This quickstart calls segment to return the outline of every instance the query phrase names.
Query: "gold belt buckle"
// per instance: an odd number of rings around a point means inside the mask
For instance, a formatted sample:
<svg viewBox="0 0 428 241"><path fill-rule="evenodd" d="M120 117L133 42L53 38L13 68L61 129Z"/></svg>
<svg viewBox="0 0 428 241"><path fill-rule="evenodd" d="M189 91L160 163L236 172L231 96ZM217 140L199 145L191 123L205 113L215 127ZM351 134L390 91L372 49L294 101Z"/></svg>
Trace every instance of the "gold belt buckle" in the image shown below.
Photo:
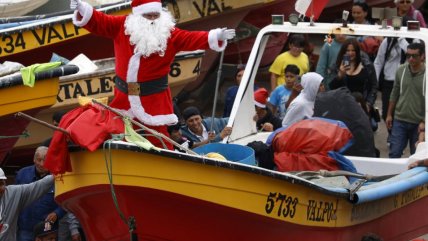
<svg viewBox="0 0 428 241"><path fill-rule="evenodd" d="M139 96L140 94L140 87L139 83L135 83L137 82L133 83L128 83L128 95L135 95Z"/></svg>

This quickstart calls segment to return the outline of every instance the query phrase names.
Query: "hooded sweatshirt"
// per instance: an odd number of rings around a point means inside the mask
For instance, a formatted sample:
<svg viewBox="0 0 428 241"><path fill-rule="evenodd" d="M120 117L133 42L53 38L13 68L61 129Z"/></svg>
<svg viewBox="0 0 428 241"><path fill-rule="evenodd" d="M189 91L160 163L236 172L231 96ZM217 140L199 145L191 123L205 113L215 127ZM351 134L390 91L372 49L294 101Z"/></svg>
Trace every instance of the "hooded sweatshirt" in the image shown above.
<svg viewBox="0 0 428 241"><path fill-rule="evenodd" d="M410 69L408 63L402 65L397 69L396 74L394 85L391 93L390 100L391 101L396 103L394 114L394 119L410 123L417 124L425 120L425 95L426 83L424 82L425 76L425 67L423 68L424 70L414 75L412 74Z"/></svg>
<svg viewBox="0 0 428 241"><path fill-rule="evenodd" d="M51 189L54 182L54 178L51 174L44 177L44 178L29 184L17 185L12 185L6 186L6 189L4 193L0 198L0 221L1 219L0 241L7 241L16 240L17 226L18 214L27 206L39 198Z"/></svg>
<svg viewBox="0 0 428 241"><path fill-rule="evenodd" d="M301 84L303 88L301 92L291 103L288 109L282 122L282 126L289 126L294 123L303 119L306 117L312 117L313 113L315 99L319 89L319 87L323 78L320 74L314 72L310 72L303 75L301 79L302 79Z"/></svg>

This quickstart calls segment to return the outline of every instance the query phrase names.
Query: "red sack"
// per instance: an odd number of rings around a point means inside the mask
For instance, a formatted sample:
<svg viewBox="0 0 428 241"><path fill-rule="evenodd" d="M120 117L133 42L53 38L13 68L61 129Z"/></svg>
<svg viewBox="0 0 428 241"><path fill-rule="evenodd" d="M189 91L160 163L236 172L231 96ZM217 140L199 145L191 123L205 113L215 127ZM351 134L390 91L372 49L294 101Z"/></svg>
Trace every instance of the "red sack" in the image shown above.
<svg viewBox="0 0 428 241"><path fill-rule="evenodd" d="M338 121L329 121L318 118L308 119L297 122L276 135L272 143L274 152L274 161L277 166L279 171L285 172L290 171L305 171L332 170L338 170L339 168L337 161L327 155L329 151L338 151L348 143L352 138L352 134L347 128L342 126Z"/></svg>
<svg viewBox="0 0 428 241"><path fill-rule="evenodd" d="M51 173L55 175L60 174L67 172L71 172L72 170L68 149L67 144L68 136L64 133L59 131L55 131L50 144L48 150L44 164L44 167L48 169ZM79 115L85 111L86 107L80 107L72 110L65 114L62 118L58 126L64 129L70 125Z"/></svg>
<svg viewBox="0 0 428 241"><path fill-rule="evenodd" d="M113 113L107 110L97 108L91 105L84 105L86 106L76 108L64 115L59 124L59 127L66 129L70 134L70 138L68 135L58 131L55 131L51 142L48 151L44 165L52 174L61 174L72 171L67 142L69 138L76 144L86 148L91 151L95 150L107 139L109 139L111 134L124 133L124 125L121 119L119 118Z"/></svg>
<svg viewBox="0 0 428 241"><path fill-rule="evenodd" d="M82 113L67 127L67 131L69 131L71 140L76 144L86 148L91 151L95 150L106 140L110 138L112 134L124 133L124 125L122 120L115 114L107 110L103 109L102 110L94 107L88 108Z"/></svg>

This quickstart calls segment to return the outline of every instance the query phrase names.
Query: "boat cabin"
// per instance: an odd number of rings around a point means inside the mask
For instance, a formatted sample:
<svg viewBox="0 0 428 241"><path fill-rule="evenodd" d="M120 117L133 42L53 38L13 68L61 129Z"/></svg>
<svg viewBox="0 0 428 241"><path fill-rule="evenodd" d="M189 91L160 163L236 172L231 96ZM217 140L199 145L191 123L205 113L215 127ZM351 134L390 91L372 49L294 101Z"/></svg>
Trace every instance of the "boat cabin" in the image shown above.
<svg viewBox="0 0 428 241"><path fill-rule="evenodd" d="M418 23L413 21L408 27L397 26L365 25L358 24L326 23L317 23L301 22L293 23L281 21L262 28L259 32L248 60L232 111L228 125L234 127L230 138L224 142L233 143L246 144L256 140L266 140L270 134L265 132L258 132L252 117L255 115L253 86L257 75L264 66L260 66L261 60L264 56L265 52L265 48L271 36L282 34L292 34L294 33L305 34L310 41L319 47L325 42L329 40L329 36L335 34L343 34L349 37L356 37L373 36L418 39L424 43L428 41L428 30L424 28L419 28ZM406 157L393 159L387 158L380 158L347 156L355 165L358 171L376 175L381 175L397 173L407 170L408 163L414 161L416 157ZM425 143L421 143L418 147L420 151L426 152L426 148ZM425 57L427 54L427 48L425 48ZM425 96L427 96L427 89L425 89ZM382 121L378 125L385 125Z"/></svg>

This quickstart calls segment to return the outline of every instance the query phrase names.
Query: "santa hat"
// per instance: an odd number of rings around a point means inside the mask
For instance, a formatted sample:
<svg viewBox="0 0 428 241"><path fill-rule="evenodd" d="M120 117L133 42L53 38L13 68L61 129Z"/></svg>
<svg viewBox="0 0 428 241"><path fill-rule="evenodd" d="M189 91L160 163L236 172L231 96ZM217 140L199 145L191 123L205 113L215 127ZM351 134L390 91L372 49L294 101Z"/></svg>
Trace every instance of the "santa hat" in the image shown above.
<svg viewBox="0 0 428 241"><path fill-rule="evenodd" d="M137 15L149 13L156 12L160 13L162 9L162 5L160 0L133 0L131 4L133 14L137 14Z"/></svg>
<svg viewBox="0 0 428 241"><path fill-rule="evenodd" d="M258 88L254 93L255 105L261 108L265 108L266 106L267 101L269 94L268 96L268 91L264 88Z"/></svg>

